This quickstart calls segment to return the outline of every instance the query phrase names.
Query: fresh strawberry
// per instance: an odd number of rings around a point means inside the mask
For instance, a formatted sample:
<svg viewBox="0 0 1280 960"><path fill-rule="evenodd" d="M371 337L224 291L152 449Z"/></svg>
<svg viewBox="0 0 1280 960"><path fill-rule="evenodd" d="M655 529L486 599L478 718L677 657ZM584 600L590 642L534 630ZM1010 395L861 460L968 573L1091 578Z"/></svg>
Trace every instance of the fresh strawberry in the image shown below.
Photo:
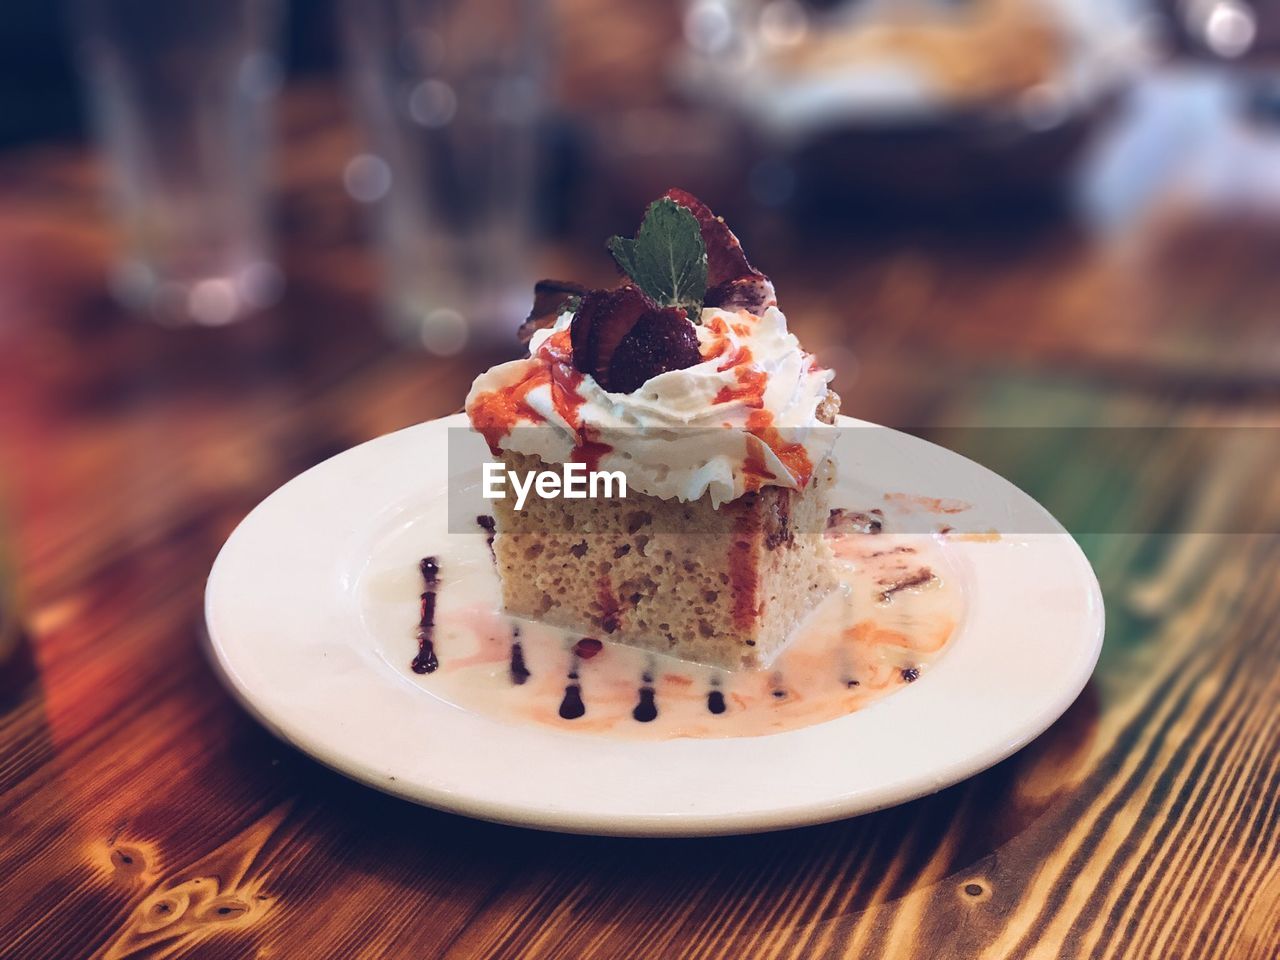
<svg viewBox="0 0 1280 960"><path fill-rule="evenodd" d="M574 365L579 371L593 375L608 390L608 372L614 351L644 314L658 307L636 286L629 284L613 290L593 290L584 295L580 306L572 322L570 336L573 349Z"/></svg>
<svg viewBox="0 0 1280 960"><path fill-rule="evenodd" d="M584 295L570 330L575 368L594 377L603 388L612 392L632 392L651 377L667 370L681 369L701 362L696 332L683 309L658 307L635 286L627 285L617 289L591 291Z"/></svg>
<svg viewBox="0 0 1280 960"><path fill-rule="evenodd" d="M629 393L636 390L652 377L668 371L686 368L702 362L696 331L683 309L667 308L646 312L617 346L609 366L606 388L613 392Z"/></svg>

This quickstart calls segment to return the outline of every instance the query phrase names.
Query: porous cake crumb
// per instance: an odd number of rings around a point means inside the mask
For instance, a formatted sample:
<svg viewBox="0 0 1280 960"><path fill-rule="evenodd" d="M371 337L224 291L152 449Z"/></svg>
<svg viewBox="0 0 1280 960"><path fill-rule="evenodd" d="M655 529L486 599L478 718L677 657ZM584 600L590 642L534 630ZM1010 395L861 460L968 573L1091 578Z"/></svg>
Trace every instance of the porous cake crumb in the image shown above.
<svg viewBox="0 0 1280 960"><path fill-rule="evenodd" d="M518 512L510 499L494 501L498 532L493 542L505 608L511 613L608 639L730 669L767 667L799 622L836 583L823 533L835 468L826 459L803 491L768 486L714 509L707 497L689 503L630 492L625 498L570 500L532 498ZM539 458L504 451L506 469L521 474L548 469Z"/></svg>

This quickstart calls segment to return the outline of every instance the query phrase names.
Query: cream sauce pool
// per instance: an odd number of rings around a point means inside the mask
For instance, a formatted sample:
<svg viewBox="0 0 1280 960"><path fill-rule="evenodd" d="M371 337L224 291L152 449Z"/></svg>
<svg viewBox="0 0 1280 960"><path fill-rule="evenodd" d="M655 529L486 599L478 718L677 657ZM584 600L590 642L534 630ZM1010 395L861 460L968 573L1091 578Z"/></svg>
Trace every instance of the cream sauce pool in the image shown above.
<svg viewBox="0 0 1280 960"><path fill-rule="evenodd" d="M841 717L924 678L953 637L965 613L959 574L941 535L840 532L828 533L840 575L839 585L815 609L768 670L732 671L696 664L506 616L497 610L498 583L492 568L481 570L475 559L444 549L432 554L430 564L414 561L374 579L368 589L376 598L430 593L434 617L425 636L435 662L431 670L412 679L432 694L463 709L509 723L534 723L569 732L633 739L748 737L791 730ZM419 604L405 602L398 643L387 640L382 656L409 676L422 672L424 625ZM419 570L430 570L434 579L425 584ZM390 620L378 631L386 636Z"/></svg>

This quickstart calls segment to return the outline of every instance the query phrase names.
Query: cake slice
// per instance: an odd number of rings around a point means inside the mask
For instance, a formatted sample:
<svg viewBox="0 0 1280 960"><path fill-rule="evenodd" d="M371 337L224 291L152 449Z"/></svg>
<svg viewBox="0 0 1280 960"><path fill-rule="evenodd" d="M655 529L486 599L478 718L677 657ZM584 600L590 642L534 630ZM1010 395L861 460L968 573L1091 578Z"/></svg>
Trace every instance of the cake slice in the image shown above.
<svg viewBox="0 0 1280 960"><path fill-rule="evenodd" d="M781 649L798 623L835 583L831 560L820 529L828 513L828 490L835 472L828 459L803 491L769 486L714 508L707 496L691 503L634 493L622 498L581 501L536 499L517 512L508 500L495 501L497 528L494 545L505 607L510 613L695 661L731 668L766 666ZM523 472L546 469L540 458L508 452L503 455L508 469Z"/></svg>
<svg viewBox="0 0 1280 960"><path fill-rule="evenodd" d="M800 348L775 303L772 284L748 263L735 236L696 199L674 189L651 207L635 240L614 239L610 248L631 280L612 290L584 291L569 284L545 282L524 333L530 336L530 357L498 366L478 377L467 400L468 416L508 471L522 478L571 462L626 474L626 494L584 499L529 497L518 510L514 498L493 500L496 534L492 543L508 612L661 653L732 669L767 667L800 622L837 582L823 532L836 468L830 456L838 398L828 387L832 375Z"/></svg>

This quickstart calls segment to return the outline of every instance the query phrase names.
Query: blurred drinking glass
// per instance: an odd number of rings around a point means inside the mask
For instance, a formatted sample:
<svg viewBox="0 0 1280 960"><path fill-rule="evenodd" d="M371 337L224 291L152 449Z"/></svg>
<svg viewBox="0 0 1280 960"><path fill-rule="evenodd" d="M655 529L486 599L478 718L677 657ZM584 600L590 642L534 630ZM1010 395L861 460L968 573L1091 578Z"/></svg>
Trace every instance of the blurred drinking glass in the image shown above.
<svg viewBox="0 0 1280 960"><path fill-rule="evenodd" d="M539 0L346 0L344 26L354 90L371 144L371 152L352 158L343 174L347 189L358 201L377 202L380 239L385 257L387 313L396 333L438 354L451 354L487 341L508 340L528 309L532 294L528 260L533 235L538 131L543 108L544 10Z"/></svg>
<svg viewBox="0 0 1280 960"><path fill-rule="evenodd" d="M280 68L273 50L279 20L277 0L80 0L77 15L82 65L107 166L109 198L122 233L123 249L112 284L124 303L169 324L224 324L271 302L280 292L281 278L269 255L265 190L271 101L280 84Z"/></svg>
<svg viewBox="0 0 1280 960"><path fill-rule="evenodd" d="M11 552L11 544L5 524L7 518L0 511L0 699L12 685L14 665L22 638L18 617L16 589L16 575L15 558Z"/></svg>

